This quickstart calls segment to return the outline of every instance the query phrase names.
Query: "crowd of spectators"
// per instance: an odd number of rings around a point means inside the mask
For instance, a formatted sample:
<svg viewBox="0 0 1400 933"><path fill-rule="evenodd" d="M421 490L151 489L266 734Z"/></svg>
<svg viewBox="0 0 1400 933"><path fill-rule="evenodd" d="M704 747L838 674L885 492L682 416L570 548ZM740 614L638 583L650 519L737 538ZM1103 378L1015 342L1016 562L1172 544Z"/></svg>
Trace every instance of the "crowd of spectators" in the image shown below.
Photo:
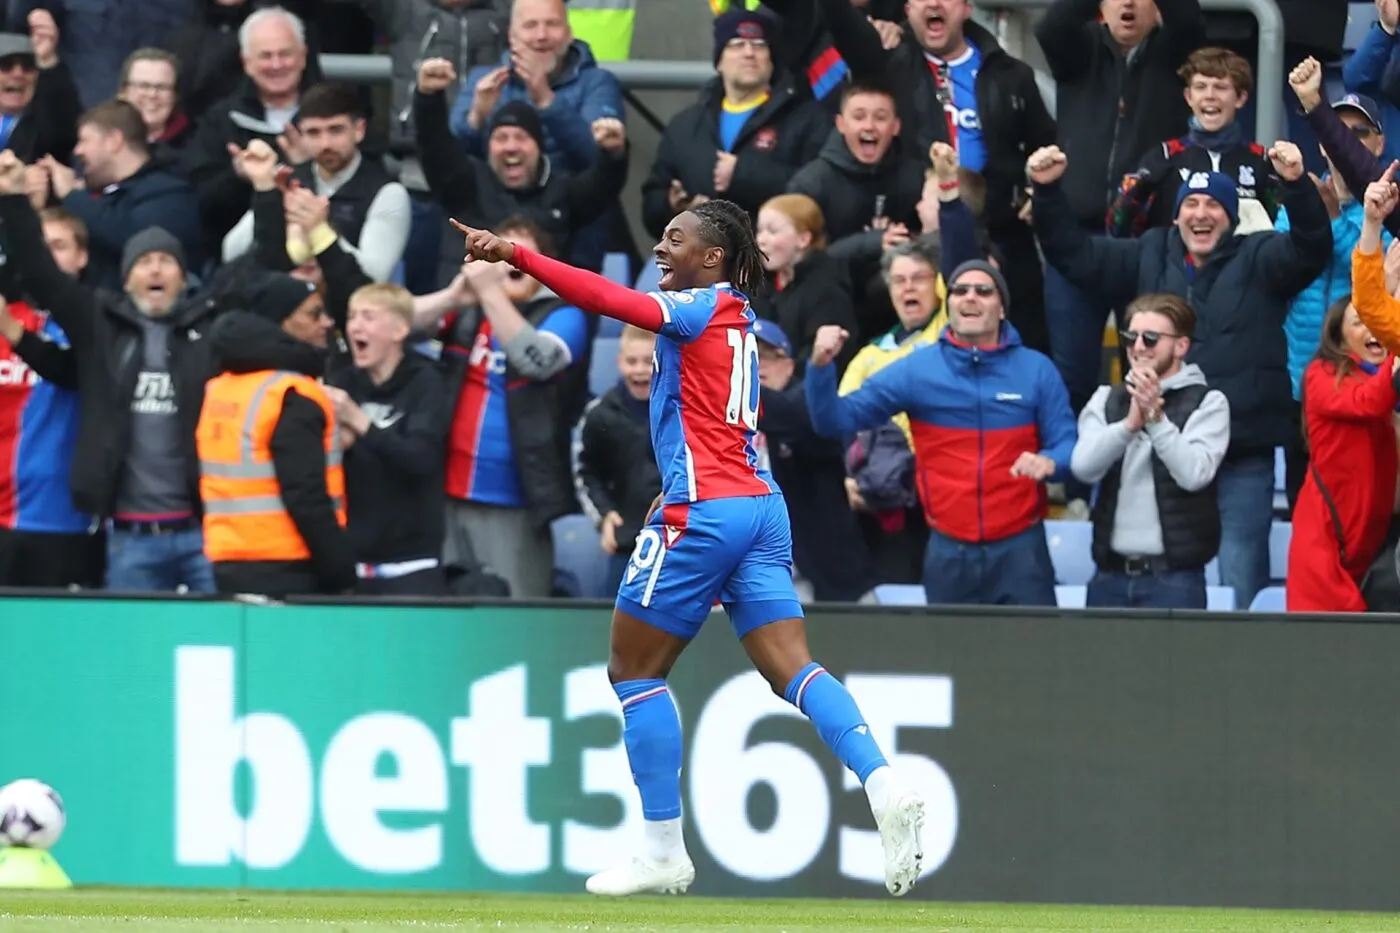
<svg viewBox="0 0 1400 933"><path fill-rule="evenodd" d="M1047 514L1092 525L1091 606L1205 608L1208 563L1244 608L1268 583L1277 449L1286 453L1293 540L1287 601L1301 610L1400 610L1397 359L1400 352L1400 233L1387 128L1400 125L1400 0L1376 0L1377 23L1342 71L1347 94L1327 97L1323 62L1305 56L1288 75L1294 107L1317 142L1257 144L1245 119L1256 85L1247 58L1209 40L1199 0L1053 0L1034 32L1056 87L1054 117L1031 69L974 18L971 0L712 0L714 80L666 124L650 166L634 166L621 85L571 28L566 0L123 0L9 0L0 54L0 586L263 594L562 595L553 528L580 513L594 524L604 592L619 581L660 481L646 428L654 335L599 322L519 271L463 259L450 217L596 271L612 253L636 256L623 207L654 237L684 209L721 197L749 212L769 277L752 297L761 387L761 454L789 501L796 573L819 601L860 601L881 584L921 584L930 604L1054 605L1056 578L1044 531ZM369 88L323 81L317 53L380 39L394 63L389 113L374 115ZM616 385L589 387L596 350L616 354ZM643 179L639 206L621 203L629 173Z"/></svg>

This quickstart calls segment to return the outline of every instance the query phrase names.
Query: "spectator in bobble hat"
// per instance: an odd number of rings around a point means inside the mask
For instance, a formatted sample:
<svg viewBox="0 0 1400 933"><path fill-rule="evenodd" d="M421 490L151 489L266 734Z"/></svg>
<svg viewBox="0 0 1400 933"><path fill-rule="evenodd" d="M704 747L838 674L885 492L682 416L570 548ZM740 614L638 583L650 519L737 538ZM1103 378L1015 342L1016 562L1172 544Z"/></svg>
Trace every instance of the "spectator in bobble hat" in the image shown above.
<svg viewBox="0 0 1400 933"><path fill-rule="evenodd" d="M1091 517L1094 524L1093 554L1098 570L1088 586L1088 605L1095 607L1206 609L1205 566L1217 555L1220 539L1220 514L1214 478L1228 448L1230 426L1228 401L1220 391L1209 388L1198 365L1184 363L1195 328L1195 315L1184 299L1173 295L1152 294L1140 296L1124 311L1122 336L1131 370L1122 385L1100 387L1083 409L1071 465L1077 479L1100 486Z"/></svg>
<svg viewBox="0 0 1400 933"><path fill-rule="evenodd" d="M752 327L759 351L760 411L759 429L764 435L772 473L787 501L793 539L793 555L797 570L812 586L815 599L822 602L857 602L875 583L854 514L846 507L844 455L840 441L820 436L813 428L791 341L777 323L759 318Z"/></svg>
<svg viewBox="0 0 1400 933"><path fill-rule="evenodd" d="M1177 186L1173 226L1152 228L1135 240L1088 235L1076 222L1058 182L1068 162L1057 146L1037 150L1026 163L1034 187L1034 223L1047 261L1078 287L1095 292L1110 306L1125 306L1140 294L1169 293L1187 299L1197 317L1196 337L1187 361L1199 365L1209 384L1228 398L1231 417L1230 449L1217 477L1222 527L1219 561L1222 581L1236 590L1236 605L1248 606L1269 580L1268 535L1273 516L1275 450L1294 436L1284 323L1290 302L1325 269L1332 256L1332 226L1316 187L1305 171L1298 146L1280 140L1266 153L1282 181L1290 232L1238 233L1240 187L1235 178L1214 172L1195 172Z"/></svg>
<svg viewBox="0 0 1400 933"><path fill-rule="evenodd" d="M209 335L217 373L207 386L196 434L204 509L205 550L221 593L248 593L279 597L297 594L342 593L356 581L354 551L346 529L345 483L335 407L321 383L331 322L314 285L280 273L269 273L246 290L246 311L231 311L220 319Z"/></svg>
<svg viewBox="0 0 1400 933"><path fill-rule="evenodd" d="M859 389L838 398L832 360L848 335L837 326L819 330L805 385L813 426L826 437L845 437L904 412L909 415L919 492L930 530L923 582L929 604L1056 605L1053 569L1042 523L1048 509L1045 483L1065 480L1075 440L1075 423L1063 382L1048 357L1023 345L1014 327L1006 320L1007 284L997 269L983 260L962 263L949 278L948 327L935 344L921 347L871 376Z"/></svg>
<svg viewBox="0 0 1400 933"><path fill-rule="evenodd" d="M525 100L512 101L495 110L487 127L484 160L463 151L449 129L445 91L457 77L452 63L435 57L420 66L414 116L419 153L427 184L445 213L474 227L491 227L512 216L523 215L547 232L565 254L578 231L604 214L616 201L626 181L629 153L625 127L619 119L601 117L590 126L598 156L588 168L571 176L554 170L544 151L545 135L539 113ZM439 260L439 282L444 285L453 280L462 264L460 240L455 232L443 238Z"/></svg>
<svg viewBox="0 0 1400 933"><path fill-rule="evenodd" d="M649 410L655 334L629 324L621 331L617 361L620 383L590 403L582 419L581 443L574 469L574 480L583 509L600 530L600 548L610 556L608 592L618 588L639 532L662 485L651 442Z"/></svg>
<svg viewBox="0 0 1400 933"><path fill-rule="evenodd" d="M702 89L698 102L678 114L666 127L648 178L642 186L644 227L657 237L675 215L710 198L724 197L755 215L763 203L784 191L794 173L817 156L831 129L830 118L805 90L799 92L789 78L776 76L769 41L776 27L769 15L747 10L730 10L714 20L716 80Z"/></svg>
<svg viewBox="0 0 1400 933"><path fill-rule="evenodd" d="M210 369L206 331L220 308L188 296L182 246L160 227L143 230L126 243L122 264L124 294L93 290L60 269L46 244L43 227L25 192L26 167L9 151L0 152L0 224L6 229L8 261L21 272L21 285L36 307L45 308L69 339L78 361L78 382L82 409L70 481L75 506L109 523L107 578L108 589L151 591L214 591L214 580L204 553L200 522L199 470L193 435Z"/></svg>
<svg viewBox="0 0 1400 933"><path fill-rule="evenodd" d="M326 390L335 408L345 454L348 529L357 559L358 592L367 595L446 595L447 585L440 558L445 527L442 494L446 434L449 420L445 388L433 362L418 354L404 352L413 321L413 296L402 287L386 283L362 286L350 298L345 333L354 365L335 374Z"/></svg>

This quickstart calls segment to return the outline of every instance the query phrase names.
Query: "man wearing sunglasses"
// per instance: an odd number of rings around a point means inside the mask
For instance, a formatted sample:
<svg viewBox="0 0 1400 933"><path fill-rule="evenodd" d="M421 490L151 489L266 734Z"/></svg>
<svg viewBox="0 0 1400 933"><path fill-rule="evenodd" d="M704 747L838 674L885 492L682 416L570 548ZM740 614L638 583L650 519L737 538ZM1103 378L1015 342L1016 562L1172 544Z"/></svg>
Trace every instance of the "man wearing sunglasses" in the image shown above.
<svg viewBox="0 0 1400 933"><path fill-rule="evenodd" d="M1200 367L1184 362L1197 321L1187 301L1170 294L1146 294L1133 301L1124 312L1121 338L1131 369L1123 384L1099 387L1081 413L1070 467L1079 481L1100 486L1091 517L1094 529L1092 551L1098 571L1088 585L1087 606L1114 608L1206 609L1205 566L1220 550L1221 524L1215 479L1231 439L1229 405L1222 392L1209 388Z"/></svg>
<svg viewBox="0 0 1400 933"><path fill-rule="evenodd" d="M901 411L909 415L916 465L916 481L930 531L922 581L930 605L1056 605L1053 568L1042 523L1048 503L1044 483L1067 480L1075 436L1074 418L1063 382L1049 357L1023 346L1018 332L1005 318L1010 293L1000 271L984 260L971 260L960 265L949 278L949 323L940 338L880 370L854 391L838 398L833 360L849 334L836 324L818 328L804 386L814 428L828 437L848 438L858 430L875 427Z"/></svg>

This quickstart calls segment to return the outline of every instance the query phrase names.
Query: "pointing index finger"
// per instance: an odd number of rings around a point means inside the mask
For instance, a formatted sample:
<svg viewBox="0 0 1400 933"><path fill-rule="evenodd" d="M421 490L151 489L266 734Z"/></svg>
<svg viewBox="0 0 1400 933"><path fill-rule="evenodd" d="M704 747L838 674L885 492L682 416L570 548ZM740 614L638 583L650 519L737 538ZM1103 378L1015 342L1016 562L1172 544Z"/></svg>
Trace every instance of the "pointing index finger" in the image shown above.
<svg viewBox="0 0 1400 933"><path fill-rule="evenodd" d="M469 235L475 232L473 229L461 223L454 218L449 218L449 223L461 233Z"/></svg>

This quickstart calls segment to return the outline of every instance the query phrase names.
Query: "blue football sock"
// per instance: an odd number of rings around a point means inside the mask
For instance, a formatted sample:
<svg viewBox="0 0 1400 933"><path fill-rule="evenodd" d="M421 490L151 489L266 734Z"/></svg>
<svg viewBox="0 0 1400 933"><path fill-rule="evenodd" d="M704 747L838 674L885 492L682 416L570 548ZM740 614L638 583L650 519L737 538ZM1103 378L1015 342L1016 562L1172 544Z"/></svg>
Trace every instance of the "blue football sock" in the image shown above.
<svg viewBox="0 0 1400 933"><path fill-rule="evenodd" d="M622 704L624 720L623 737L633 776L642 800L645 820L652 821L676 819L681 816L680 775L682 760L682 742L680 721L665 681L660 679L622 681L612 685Z"/></svg>
<svg viewBox="0 0 1400 933"><path fill-rule="evenodd" d="M844 765L855 773L863 785L872 772L888 763L872 737L854 700L844 685L817 663L810 663L797 674L784 690L784 697L812 721L820 737Z"/></svg>

